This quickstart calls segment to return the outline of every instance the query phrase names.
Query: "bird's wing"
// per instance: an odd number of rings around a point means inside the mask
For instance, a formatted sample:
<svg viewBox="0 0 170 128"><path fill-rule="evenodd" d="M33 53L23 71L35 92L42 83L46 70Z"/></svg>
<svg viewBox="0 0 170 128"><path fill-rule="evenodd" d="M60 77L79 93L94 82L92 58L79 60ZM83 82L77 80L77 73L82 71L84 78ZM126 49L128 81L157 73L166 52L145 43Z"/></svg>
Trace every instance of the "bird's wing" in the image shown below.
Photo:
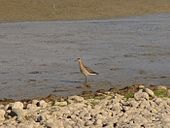
<svg viewBox="0 0 170 128"><path fill-rule="evenodd" d="M83 65L87 71L93 74L100 74L96 72L91 69L83 64Z"/></svg>

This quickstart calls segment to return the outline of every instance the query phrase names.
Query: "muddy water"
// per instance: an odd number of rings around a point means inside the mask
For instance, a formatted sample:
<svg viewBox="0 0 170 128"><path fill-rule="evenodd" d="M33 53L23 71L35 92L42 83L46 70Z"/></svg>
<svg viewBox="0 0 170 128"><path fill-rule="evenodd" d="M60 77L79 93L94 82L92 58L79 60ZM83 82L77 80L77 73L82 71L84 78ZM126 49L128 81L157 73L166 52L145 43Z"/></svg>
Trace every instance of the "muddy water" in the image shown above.
<svg viewBox="0 0 170 128"><path fill-rule="evenodd" d="M79 94L83 91L93 91L99 89L107 89L111 87L121 87L137 83L170 85L170 14L163 14L159 15L153 15L137 17L131 17L113 20L71 21L32 22L2 23L0 25L0 98L14 98L16 99L29 98L41 96L46 96L49 94L63 95L61 96ZM78 57L82 57L87 65L96 71L100 73L98 76L89 77L89 83L92 87L88 88L83 86L84 78L79 72L78 63L74 61Z"/></svg>

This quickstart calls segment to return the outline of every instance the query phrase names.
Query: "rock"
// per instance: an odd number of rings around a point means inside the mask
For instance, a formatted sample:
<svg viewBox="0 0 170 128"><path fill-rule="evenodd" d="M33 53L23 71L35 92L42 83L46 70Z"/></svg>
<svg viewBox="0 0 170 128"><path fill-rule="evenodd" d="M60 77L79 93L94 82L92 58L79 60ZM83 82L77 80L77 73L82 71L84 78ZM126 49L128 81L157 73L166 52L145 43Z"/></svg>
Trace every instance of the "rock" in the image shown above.
<svg viewBox="0 0 170 128"><path fill-rule="evenodd" d="M106 96L110 95L114 95L114 93L109 91L105 91L104 94L108 95Z"/></svg>
<svg viewBox="0 0 170 128"><path fill-rule="evenodd" d="M84 98L80 96L70 96L68 99L68 103L81 102L85 101L84 100Z"/></svg>
<svg viewBox="0 0 170 128"><path fill-rule="evenodd" d="M155 96L154 92L150 89L148 88L146 88L144 89L146 93L148 93L151 97L155 97Z"/></svg>
<svg viewBox="0 0 170 128"><path fill-rule="evenodd" d="M135 108L130 108L124 113L122 114L125 115L123 114L128 115L127 117L129 118L133 118L130 116L138 114L139 113L141 113ZM121 115L120 114L120 116L121 116Z"/></svg>
<svg viewBox="0 0 170 128"><path fill-rule="evenodd" d="M41 100L38 102L40 107L45 108L46 108L48 104L43 100Z"/></svg>
<svg viewBox="0 0 170 128"><path fill-rule="evenodd" d="M167 100L166 98L167 105L169 105L170 107L170 98L168 98Z"/></svg>
<svg viewBox="0 0 170 128"><path fill-rule="evenodd" d="M162 123L163 127L164 125L164 128L170 128L170 116L168 116L164 114L162 114L162 121L161 119Z"/></svg>
<svg viewBox="0 0 170 128"><path fill-rule="evenodd" d="M16 102L11 104L12 109L23 109L24 106L22 102Z"/></svg>
<svg viewBox="0 0 170 128"><path fill-rule="evenodd" d="M17 128L17 127L11 124L7 124L7 125L3 127L2 125L1 128ZM22 127L21 126L21 128L22 128Z"/></svg>
<svg viewBox="0 0 170 128"><path fill-rule="evenodd" d="M142 116L143 115L139 115L135 117L134 116L133 120L135 123L136 124L142 125L143 123L147 123L147 119Z"/></svg>
<svg viewBox="0 0 170 128"><path fill-rule="evenodd" d="M123 114L125 115L120 117L119 118L118 122L121 124L122 123L126 123L130 121L132 119L130 118L129 118L127 114ZM130 117L131 117L131 116L130 115Z"/></svg>
<svg viewBox="0 0 170 128"><path fill-rule="evenodd" d="M139 106L139 102L137 101L133 98L128 101L130 105L131 106L135 108L137 108Z"/></svg>
<svg viewBox="0 0 170 128"><path fill-rule="evenodd" d="M167 92L167 96L170 97L170 89L168 89Z"/></svg>
<svg viewBox="0 0 170 128"><path fill-rule="evenodd" d="M45 127L52 128L79 128L83 127L94 128L106 127L110 128L112 127L121 128L125 127L126 128L154 127L159 128L163 127L170 128L170 98L166 97L162 98L155 97L149 99L149 95L154 96L145 88L140 90L134 94L134 98L128 98L130 99L125 98L121 95L117 94L105 93L105 96L101 98L97 97L90 98L85 100L83 97L77 96L72 96L67 99L72 104L68 104L67 101L63 100L59 102L54 100L52 106L48 103L43 100L37 101L39 100L33 100L32 104L24 103L27 105L23 110L23 106L21 102L11 103L5 106L0 107L0 127L5 128L9 127L10 128L14 127L15 128L41 128Z"/></svg>
<svg viewBox="0 0 170 128"><path fill-rule="evenodd" d="M86 113L85 115L84 113L84 117L81 113L80 116L80 118L84 119L86 121L90 119L91 119L91 114L90 113Z"/></svg>
<svg viewBox="0 0 170 128"><path fill-rule="evenodd" d="M160 98L156 98L152 100L158 105L160 105L162 103L162 99Z"/></svg>
<svg viewBox="0 0 170 128"><path fill-rule="evenodd" d="M98 103L98 104L96 104L97 106L96 108L98 107L98 108L107 106L108 103L108 101L104 99L104 100L98 100L98 99L95 99L93 100L95 103ZM98 105L100 105L98 106ZM99 107L100 106L100 107Z"/></svg>
<svg viewBox="0 0 170 128"><path fill-rule="evenodd" d="M46 123L47 128L59 128L55 123L51 122L50 123ZM71 126L71 128L72 128L72 127Z"/></svg>
<svg viewBox="0 0 170 128"><path fill-rule="evenodd" d="M40 109L34 104L28 104L27 107L28 110L33 111Z"/></svg>
<svg viewBox="0 0 170 128"><path fill-rule="evenodd" d="M67 106L67 102L66 101L60 102L56 101L54 105L61 106Z"/></svg>
<svg viewBox="0 0 170 128"><path fill-rule="evenodd" d="M38 115L35 120L37 122L42 122L43 121L43 117L40 115Z"/></svg>
<svg viewBox="0 0 170 128"><path fill-rule="evenodd" d="M0 104L0 109L4 109L5 106L2 104Z"/></svg>
<svg viewBox="0 0 170 128"><path fill-rule="evenodd" d="M48 121L44 124L48 127L47 128L49 127L50 128L65 128L62 120L60 119L53 121ZM68 125L66 126L69 128Z"/></svg>
<svg viewBox="0 0 170 128"><path fill-rule="evenodd" d="M121 102L120 103L124 106L130 106L130 102L129 101L131 100L125 101L126 100L121 100ZM132 98L131 97L131 99L132 99Z"/></svg>
<svg viewBox="0 0 170 128"><path fill-rule="evenodd" d="M38 100L34 99L33 101L32 99L32 104L36 106L38 106L36 105L40 102Z"/></svg>
<svg viewBox="0 0 170 128"><path fill-rule="evenodd" d="M85 122L84 126L89 126L93 124L93 122L89 120Z"/></svg>
<svg viewBox="0 0 170 128"><path fill-rule="evenodd" d="M22 102L16 102L14 103L12 108L15 109L13 108L19 109L23 109L24 106Z"/></svg>
<svg viewBox="0 0 170 128"><path fill-rule="evenodd" d="M139 100L144 100L144 99L148 100L149 98L149 97L148 93L144 92L141 91L143 90L140 90L134 94L134 98L138 101Z"/></svg>
<svg viewBox="0 0 170 128"><path fill-rule="evenodd" d="M149 110L147 109L151 108L150 104L151 103L146 100L142 100L139 106L140 110L139 108L139 111L144 111L145 109Z"/></svg>
<svg viewBox="0 0 170 128"><path fill-rule="evenodd" d="M32 105L39 107L46 108L48 104L46 101L42 100L38 101L39 100L32 100Z"/></svg>
<svg viewBox="0 0 170 128"><path fill-rule="evenodd" d="M127 111L131 108L127 106L123 106L122 108L124 109L122 111L126 112Z"/></svg>
<svg viewBox="0 0 170 128"><path fill-rule="evenodd" d="M141 85L138 86L139 89L144 89L145 87L145 86L141 84Z"/></svg>
<svg viewBox="0 0 170 128"><path fill-rule="evenodd" d="M119 102L115 102L117 103L114 103L112 109L111 110L115 111L117 113L121 111L122 109L122 108Z"/></svg>
<svg viewBox="0 0 170 128"><path fill-rule="evenodd" d="M17 120L21 121L24 117L25 119L26 112L22 109L15 108L13 109L12 110L8 115L12 116L10 117L15 117L16 115L17 119Z"/></svg>
<svg viewBox="0 0 170 128"><path fill-rule="evenodd" d="M107 123L103 123L102 126L103 128L106 127L110 128L112 126L109 126L109 122Z"/></svg>
<svg viewBox="0 0 170 128"><path fill-rule="evenodd" d="M98 113L100 114L95 114L94 117L96 119L103 119L104 118L101 112Z"/></svg>
<svg viewBox="0 0 170 128"><path fill-rule="evenodd" d="M42 128L40 125L36 124L36 125L32 123L24 122L17 124L17 128Z"/></svg>
<svg viewBox="0 0 170 128"><path fill-rule="evenodd" d="M120 101L125 97L123 95L115 94L114 98L119 102Z"/></svg>
<svg viewBox="0 0 170 128"><path fill-rule="evenodd" d="M6 105L5 105L4 109L6 112L10 110L12 110L12 104L8 104Z"/></svg>
<svg viewBox="0 0 170 128"><path fill-rule="evenodd" d="M0 122L3 122L5 120L5 116L4 118L5 114L5 111L2 109L0 109Z"/></svg>
<svg viewBox="0 0 170 128"><path fill-rule="evenodd" d="M161 90L167 90L167 87L165 86L159 85L161 86L157 86L156 89Z"/></svg>
<svg viewBox="0 0 170 128"><path fill-rule="evenodd" d="M13 117L11 118L15 117L19 120L23 120L22 119L25 115L25 110L23 110L24 105L22 105L24 104L20 102L16 102L14 103L10 103L10 104L5 106L5 109L7 113L7 115L9 118Z"/></svg>
<svg viewBox="0 0 170 128"><path fill-rule="evenodd" d="M99 110L104 106L102 106L98 104L97 104L93 107L95 110Z"/></svg>
<svg viewBox="0 0 170 128"><path fill-rule="evenodd" d="M128 126L126 127L135 128L141 128L141 125L137 124L132 124L134 125Z"/></svg>

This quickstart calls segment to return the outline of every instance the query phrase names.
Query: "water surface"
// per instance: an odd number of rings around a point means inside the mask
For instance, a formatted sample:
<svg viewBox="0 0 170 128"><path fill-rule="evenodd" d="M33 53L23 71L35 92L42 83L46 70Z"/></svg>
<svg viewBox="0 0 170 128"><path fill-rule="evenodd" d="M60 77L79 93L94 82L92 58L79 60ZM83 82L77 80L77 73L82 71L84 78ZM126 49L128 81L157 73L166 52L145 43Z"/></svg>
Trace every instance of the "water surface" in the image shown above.
<svg viewBox="0 0 170 128"><path fill-rule="evenodd" d="M60 21L36 22L0 23L0 98L14 98L18 99L25 98L30 98L40 96L46 96L49 94L63 95L61 96L79 94L83 91L102 89L107 89L111 87L121 87L137 83L170 85L170 14L162 14L158 15L152 15L109 20L73 21ZM77 57L82 57L85 63L94 70L101 74L97 76L89 77L89 83L92 88L80 87L84 81L84 77L80 74L79 70L78 63L74 61Z"/></svg>

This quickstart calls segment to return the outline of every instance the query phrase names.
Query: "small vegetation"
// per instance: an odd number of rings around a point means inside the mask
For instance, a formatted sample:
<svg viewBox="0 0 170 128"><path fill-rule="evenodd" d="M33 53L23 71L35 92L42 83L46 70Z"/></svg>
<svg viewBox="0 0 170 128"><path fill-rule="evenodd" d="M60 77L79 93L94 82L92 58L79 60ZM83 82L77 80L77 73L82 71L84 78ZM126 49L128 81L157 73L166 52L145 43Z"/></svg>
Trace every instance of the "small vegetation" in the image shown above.
<svg viewBox="0 0 170 128"><path fill-rule="evenodd" d="M90 103L92 106L93 107L99 103L99 101L97 100L91 100Z"/></svg>
<svg viewBox="0 0 170 128"><path fill-rule="evenodd" d="M134 97L134 93L130 92L126 94L125 95L126 100L127 99L132 98Z"/></svg>
<svg viewBox="0 0 170 128"><path fill-rule="evenodd" d="M163 89L159 89L161 90L155 90L154 93L157 97L168 97L167 94L167 90Z"/></svg>

